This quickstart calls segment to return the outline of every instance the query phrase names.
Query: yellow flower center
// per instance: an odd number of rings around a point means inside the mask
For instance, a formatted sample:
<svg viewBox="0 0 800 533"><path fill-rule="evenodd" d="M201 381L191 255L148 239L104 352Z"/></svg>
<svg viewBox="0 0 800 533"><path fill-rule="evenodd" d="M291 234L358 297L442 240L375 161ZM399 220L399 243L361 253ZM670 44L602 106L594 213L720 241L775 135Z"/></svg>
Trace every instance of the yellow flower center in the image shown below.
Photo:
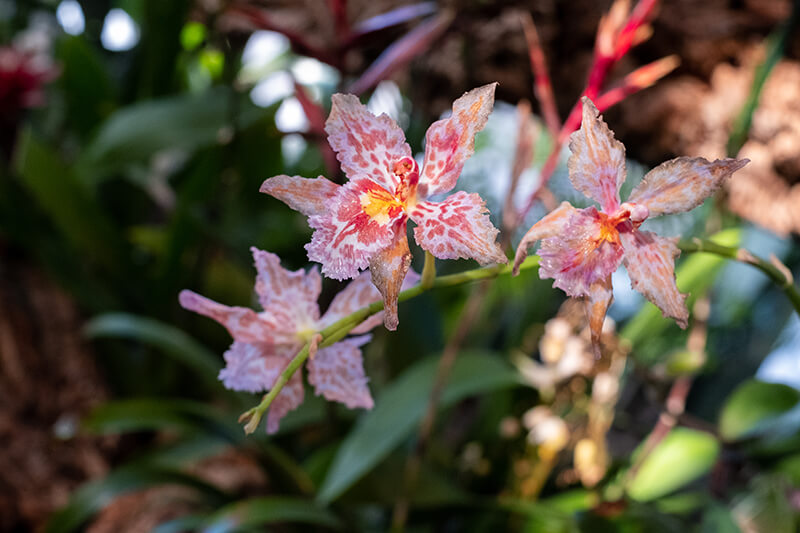
<svg viewBox="0 0 800 533"><path fill-rule="evenodd" d="M383 225L389 222L394 214L396 214L396 209L403 209L403 204L387 191L381 189L373 188L361 194L360 199L362 211L379 224Z"/></svg>

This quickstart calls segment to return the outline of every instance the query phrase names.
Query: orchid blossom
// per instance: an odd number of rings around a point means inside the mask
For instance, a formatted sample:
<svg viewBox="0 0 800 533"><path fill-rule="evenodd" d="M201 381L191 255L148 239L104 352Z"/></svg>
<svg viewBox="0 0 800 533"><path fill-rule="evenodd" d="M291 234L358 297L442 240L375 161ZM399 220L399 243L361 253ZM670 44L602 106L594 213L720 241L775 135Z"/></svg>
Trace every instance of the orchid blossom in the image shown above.
<svg viewBox="0 0 800 533"><path fill-rule="evenodd" d="M482 264L505 263L508 259L495 241L498 231L491 223L483 201L477 193L456 192L440 202L427 201L431 196L446 193L453 189L466 161L473 152L474 135L483 128L493 107L495 84L489 84L470 91L454 102L452 116L435 122L426 132L426 149L421 172L399 126L386 115L375 116L353 95L337 94L332 97L332 109L325 126L329 141L349 181L342 187L322 177L314 179L283 175L267 179L260 190L277 198L309 217L309 224L315 230L310 243L306 245L309 259L321 263L323 274L339 280L356 277L361 269L369 268L373 282L383 296L386 328L393 330L398 326L397 297L411 261L406 229L408 218L415 222L414 236L420 247L440 259L472 258Z"/></svg>
<svg viewBox="0 0 800 533"><path fill-rule="evenodd" d="M358 277L335 296L326 313L321 316L317 301L321 288L321 277L316 268L291 272L282 268L278 256L251 247L257 272L255 288L263 311L259 313L249 308L225 306L185 289L178 298L183 307L216 320L228 330L235 341L224 355L226 366L218 375L226 388L239 391L258 392L269 390L295 354L319 331L380 297L366 274ZM360 347L370 340L371 335L362 335L381 323L382 319L378 314L364 321L350 332L359 336L346 338L320 350L306 364L309 380L318 394L351 407L373 408L373 402L367 384ZM304 391L301 374L297 371L271 404L267 422L267 432L275 433L282 417L302 404ZM412 271L407 283L416 283L418 276Z"/></svg>
<svg viewBox="0 0 800 533"><path fill-rule="evenodd" d="M600 204L601 212L594 207L576 209L566 201L531 227L522 240L516 252L515 269L525 260L529 247L539 240L540 278L554 278L554 285L573 297L585 297L595 353L599 356L599 340L604 318L613 298L611 276L623 262L634 287L659 308L665 316L675 319L681 328L687 327L688 315L684 295L677 289L674 271L674 259L680 253L675 238L665 238L639 228L646 218L692 210L719 188L727 177L746 164L748 160L727 159L710 162L702 158L681 157L663 163L649 172L624 203L620 203L619 191L626 175L624 146L616 140L591 101L583 97L582 128L571 135L569 146L572 153L568 163L570 181L577 190Z"/></svg>

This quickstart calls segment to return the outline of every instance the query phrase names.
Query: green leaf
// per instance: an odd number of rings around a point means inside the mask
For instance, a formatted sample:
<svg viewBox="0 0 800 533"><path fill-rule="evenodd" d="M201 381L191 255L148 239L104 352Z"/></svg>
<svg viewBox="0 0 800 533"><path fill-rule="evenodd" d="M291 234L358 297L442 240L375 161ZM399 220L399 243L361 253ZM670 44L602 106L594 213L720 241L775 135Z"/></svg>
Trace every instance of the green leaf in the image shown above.
<svg viewBox="0 0 800 533"><path fill-rule="evenodd" d="M724 265L727 259L707 253L694 253L682 262L676 270L677 285L681 292L688 293L687 306L691 309L693 302L697 295L712 285L720 268ZM620 335L635 345L657 337L675 321L664 317L659 309L648 301L637 315L632 318L621 331ZM736 246L740 242L741 230L737 229L727 229L716 234L709 239L721 245L730 246Z"/></svg>
<svg viewBox="0 0 800 533"><path fill-rule="evenodd" d="M144 398L109 402L94 409L84 421L84 426L90 431L101 434L115 434L139 431L152 431L170 429L182 431L202 429L207 432L222 436L231 441L238 441L242 432L232 419L214 415L210 406L202 403L184 400L157 398Z"/></svg>
<svg viewBox="0 0 800 533"><path fill-rule="evenodd" d="M737 440L751 436L771 421L787 412L797 405L800 400L800 392L789 386L782 384L762 382L753 379L742 384L731 394L723 408L720 416L719 425L720 435L726 440Z"/></svg>
<svg viewBox="0 0 800 533"><path fill-rule="evenodd" d="M89 321L84 330L85 335L90 338L106 338L129 339L152 345L161 350L164 354L194 370L197 375L211 390L219 390L220 386L217 380L217 376L221 367L220 358L181 330L156 320L125 313L108 313L96 317Z"/></svg>
<svg viewBox="0 0 800 533"><path fill-rule="evenodd" d="M87 135L107 116L112 112L116 104L116 90L102 60L99 56L96 49L89 45L83 36L66 36L57 40L56 49L56 57L63 67L58 81L65 99L67 122L71 128L77 129L83 135Z"/></svg>
<svg viewBox="0 0 800 533"><path fill-rule="evenodd" d="M207 500L217 504L228 500L230 496L200 479L180 471L159 467L138 465L134 467L124 467L117 470L102 480L85 484L73 494L67 506L58 511L49 519L45 528L45 533L66 533L77 530L94 514L122 494L158 485L171 484L184 486L194 489Z"/></svg>
<svg viewBox="0 0 800 533"><path fill-rule="evenodd" d="M147 163L155 153L165 150L192 150L226 141L232 133L234 114L236 110L236 126L242 129L267 113L248 102L245 96L239 95L224 87L218 87L197 95L183 95L155 100L145 101L118 110L103 124L95 138L87 147L79 163L82 177L95 180L135 163Z"/></svg>
<svg viewBox="0 0 800 533"><path fill-rule="evenodd" d="M713 465L719 452L719 444L713 436L704 432L683 428L674 428L646 458L628 486L628 493L631 498L641 501L650 501L667 494L681 487L707 473Z"/></svg>
<svg viewBox="0 0 800 533"><path fill-rule="evenodd" d="M343 442L318 494L318 500L324 503L332 502L368 471L382 460L416 428L425 411L438 362L438 357L431 357L417 363L386 388L377 401L375 409L363 415ZM519 383L519 376L504 360L497 357L479 353L462 353L457 360L440 402L441 407L449 406L466 397L512 386Z"/></svg>
<svg viewBox="0 0 800 533"><path fill-rule="evenodd" d="M741 533L740 529L736 523L729 509L721 505L712 503L704 512L702 518L700 533Z"/></svg>
<svg viewBox="0 0 800 533"><path fill-rule="evenodd" d="M51 217L56 227L81 254L88 258L98 261L110 270L117 272L127 267L126 251L123 247L124 240L121 234L115 229L89 189L79 182L74 175L51 148L37 140L29 130L25 130L20 135L15 156L15 167L24 185L35 198L45 213Z"/></svg>
<svg viewBox="0 0 800 533"><path fill-rule="evenodd" d="M240 501L223 508L210 519L200 531L208 533L227 533L278 523L300 523L333 528L341 528L341 523L335 515L312 501L290 498L266 497Z"/></svg>
<svg viewBox="0 0 800 533"><path fill-rule="evenodd" d="M733 506L733 515L739 524L746 525L748 531L776 533L796 533L797 517L788 498L790 489L781 477L769 476L756 477L750 485L751 490L747 495L739 499Z"/></svg>

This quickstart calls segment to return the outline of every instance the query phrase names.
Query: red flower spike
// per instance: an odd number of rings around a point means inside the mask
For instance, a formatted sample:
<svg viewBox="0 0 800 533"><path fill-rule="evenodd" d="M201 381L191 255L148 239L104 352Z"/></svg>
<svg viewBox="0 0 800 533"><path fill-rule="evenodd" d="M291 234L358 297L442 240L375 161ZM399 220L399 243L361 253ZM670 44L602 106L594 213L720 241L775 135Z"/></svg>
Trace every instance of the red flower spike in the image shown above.
<svg viewBox="0 0 800 533"><path fill-rule="evenodd" d="M186 290L180 293L179 300L183 307L214 319L228 329L235 341L224 355L226 366L218 375L226 388L256 393L271 389L281 373L314 332L319 331L379 298L379 293L370 283L368 274L364 273L337 295L326 313L321 316L317 302L321 287L321 279L317 270L291 272L282 268L277 255L251 248L257 272L255 289L263 310L260 314L251 309L225 306ZM371 339L368 334L358 337L345 339L319 350L307 363L309 379L317 394L352 407L373 407L363 367L360 347ZM267 432L277 432L281 417L302 404L304 393L300 372L294 374L272 403L267 420ZM365 333L380 323L382 318L377 314L353 329L352 333ZM414 284L420 277L412 271L406 279Z"/></svg>
<svg viewBox="0 0 800 533"><path fill-rule="evenodd" d="M678 158L662 164L649 172L624 203L620 204L619 189L625 177L624 146L613 135L590 100L584 96L581 128L571 135L569 144L572 154L568 163L570 178L575 188L600 204L602 212L595 208L577 209L565 202L533 226L524 237L516 253L515 270L527 256L527 249L540 239L540 277L554 279L554 285L573 297L585 297L595 355L599 355L599 342L603 321L612 299L611 274L624 262L634 288L662 310L663 314L676 320L680 327L687 328L688 314L684 296L677 289L674 272L674 261L679 252L675 239L664 238L638 228L648 217L691 210L722 186L723 181L749 161L729 159L710 162L701 158Z"/></svg>
<svg viewBox="0 0 800 533"><path fill-rule="evenodd" d="M409 217L416 223L415 238L420 246L440 258L472 258L483 264L508 261L495 241L498 231L489 220L483 202L477 194L457 193L439 203L426 201L430 195L448 192L454 187L466 160L473 153L474 135L484 127L493 104L495 83L470 91L454 102L452 117L435 122L426 133L426 152L421 172L401 129L386 115L375 117L352 95L334 95L332 108L325 129L349 182L341 187L323 179L309 180L298 177L278 176L265 181L260 190L280 199L308 216L310 226L316 230L306 247L310 260L322 263L322 274L338 279L352 278L369 266L373 282L384 297L385 326L393 331L397 325L397 297L410 263L406 226Z"/></svg>

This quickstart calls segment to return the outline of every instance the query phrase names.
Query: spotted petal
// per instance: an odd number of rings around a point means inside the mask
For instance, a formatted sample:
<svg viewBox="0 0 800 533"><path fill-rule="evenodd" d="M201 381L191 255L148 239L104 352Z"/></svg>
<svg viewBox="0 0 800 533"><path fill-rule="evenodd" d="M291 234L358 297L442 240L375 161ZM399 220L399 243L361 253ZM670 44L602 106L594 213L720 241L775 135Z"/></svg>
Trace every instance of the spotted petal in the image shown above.
<svg viewBox="0 0 800 533"><path fill-rule="evenodd" d="M562 202L558 207L546 215L532 226L525 235L521 241L517 249L514 262L514 274L516 275L522 262L526 259L529 250L537 241L557 235L561 233L573 214L576 210L572 205L567 202Z"/></svg>
<svg viewBox="0 0 800 533"><path fill-rule="evenodd" d="M365 176L392 193L396 192L399 180L393 171L395 163L405 157L411 157L412 153L402 130L391 118L384 114L376 117L362 104L356 96L348 94L333 94L332 99L332 108L325 127L330 145L335 151L345 173L351 179Z"/></svg>
<svg viewBox="0 0 800 533"><path fill-rule="evenodd" d="M435 194L450 192L455 185L465 162L474 153L474 140L476 133L483 129L493 106L496 82L469 91L454 102L452 114L449 118L440 120L432 124L426 133L425 154L418 194L423 199Z"/></svg>
<svg viewBox="0 0 800 533"><path fill-rule="evenodd" d="M279 175L265 180L260 188L260 192L270 195L284 202L292 209L298 211L306 216L321 215L325 213L330 202L337 192L340 186L321 176L315 179L311 179L295 176Z"/></svg>
<svg viewBox="0 0 800 533"><path fill-rule="evenodd" d="M285 345L276 347L258 343L246 343L235 341L224 355L226 366L219 372L219 378L227 389L255 393L268 390L273 386L279 375L286 366L289 359L300 347Z"/></svg>
<svg viewBox="0 0 800 533"><path fill-rule="evenodd" d="M301 405L304 398L304 388L300 371L296 371L275 398L269 408L266 427L268 435L278 432L280 420L287 414Z"/></svg>
<svg viewBox="0 0 800 533"><path fill-rule="evenodd" d="M319 350L313 359L307 363L309 381L314 387L317 395L322 395L327 399L345 404L349 409L360 407L370 409L374 406L367 384L368 380L364 372L362 355L360 347L371 339L370 334L364 336L349 338Z"/></svg>
<svg viewBox="0 0 800 533"><path fill-rule="evenodd" d="M339 280L356 277L359 271L368 267L370 259L393 242L397 228L397 222L406 218L402 206L384 188L365 178L351 180L341 188L328 207L328 212L322 215L309 217L309 223L315 230L310 243L306 245L309 259L322 264L322 272L327 276Z"/></svg>
<svg viewBox="0 0 800 533"><path fill-rule="evenodd" d="M568 161L569 177L575 189L598 202L606 213L613 213L619 207L619 190L626 177L624 145L614 138L613 134L599 115L598 110L588 98L582 97L583 111L581 128L570 136L569 148L572 153Z"/></svg>
<svg viewBox="0 0 800 533"><path fill-rule="evenodd" d="M398 302L398 296L411 263L412 256L409 249L407 237L406 222L402 221L398 225L394 240L391 245L377 253L370 261L370 271L372 282L382 295L384 303L384 324L386 328L392 331L396 330L399 322L397 306Z"/></svg>
<svg viewBox="0 0 800 533"><path fill-rule="evenodd" d="M722 186L725 179L749 162L749 160L724 159L710 162L703 158L680 157L663 163L649 172L631 193L628 202L646 206L651 216L683 212L695 208Z"/></svg>
<svg viewBox="0 0 800 533"><path fill-rule="evenodd" d="M477 193L470 194L460 191L439 203L431 202L419 202L409 214L417 225L414 229L415 241L425 250L442 259L472 258L482 264L505 263L509 260L495 241L499 230L492 225L483 201Z"/></svg>
<svg viewBox="0 0 800 533"><path fill-rule="evenodd" d="M661 237L651 232L636 230L620 234L624 250L624 264L631 280L633 289L638 291L659 308L665 316L675 319L681 328L686 328L688 324L688 311L685 304L686 295L680 293L676 285L674 270L674 259L681 253L676 245L677 239Z"/></svg>
<svg viewBox="0 0 800 533"><path fill-rule="evenodd" d="M592 345L594 354L597 359L601 358L600 344L603 325L607 312L613 300L613 291L610 275L603 279L595 281L589 288L586 300L586 311L589 322Z"/></svg>
<svg viewBox="0 0 800 533"><path fill-rule="evenodd" d="M226 328L234 339L241 342L248 343L285 344L294 342L294 330L283 329L282 324L266 313L259 314L251 309L242 307L231 307L220 304L191 291L183 290L179 295L179 301L182 307L213 319Z"/></svg>
<svg viewBox="0 0 800 533"><path fill-rule="evenodd" d="M614 234L608 235L600 223L600 215L594 207L574 211L566 224L562 226L560 233L543 239L538 252L541 259L539 272L541 279L550 278L554 279L554 285L573 297L580 297L589 295L593 284L606 279L618 268L622 260L623 252L621 244L614 239Z"/></svg>
<svg viewBox="0 0 800 533"><path fill-rule="evenodd" d="M321 289L321 278L315 267L306 273L303 269L292 272L280 267L280 259L277 255L251 247L257 273L255 289L263 308L284 331L298 332L319 320L319 308L317 302Z"/></svg>

